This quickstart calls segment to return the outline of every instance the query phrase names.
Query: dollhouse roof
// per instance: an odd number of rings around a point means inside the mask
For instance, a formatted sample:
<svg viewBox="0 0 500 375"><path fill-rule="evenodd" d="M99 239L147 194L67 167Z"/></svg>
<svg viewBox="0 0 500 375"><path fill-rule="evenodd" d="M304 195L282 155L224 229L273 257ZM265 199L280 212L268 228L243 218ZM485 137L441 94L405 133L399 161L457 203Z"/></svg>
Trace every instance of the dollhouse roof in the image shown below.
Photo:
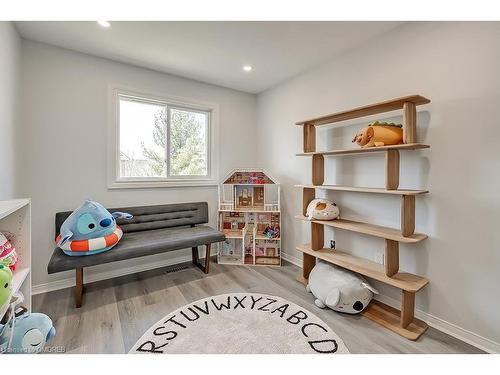
<svg viewBox="0 0 500 375"><path fill-rule="evenodd" d="M246 169L235 169L228 174L223 180L222 184L237 184L254 185L275 184L279 183L273 178L263 169Z"/></svg>

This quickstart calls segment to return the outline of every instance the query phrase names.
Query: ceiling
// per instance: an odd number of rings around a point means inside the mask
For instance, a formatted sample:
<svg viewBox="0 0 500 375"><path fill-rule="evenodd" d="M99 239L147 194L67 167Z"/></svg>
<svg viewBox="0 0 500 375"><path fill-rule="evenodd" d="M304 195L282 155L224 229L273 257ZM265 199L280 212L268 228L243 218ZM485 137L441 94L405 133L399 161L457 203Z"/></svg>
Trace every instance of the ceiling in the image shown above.
<svg viewBox="0 0 500 375"><path fill-rule="evenodd" d="M111 27L103 28L95 22L16 22L16 27L23 38L39 41L89 54L209 83L252 93L259 93L349 50L365 43L398 26L401 22L199 22L122 22L111 22ZM245 72L241 68L245 65L252 65L253 71Z"/></svg>

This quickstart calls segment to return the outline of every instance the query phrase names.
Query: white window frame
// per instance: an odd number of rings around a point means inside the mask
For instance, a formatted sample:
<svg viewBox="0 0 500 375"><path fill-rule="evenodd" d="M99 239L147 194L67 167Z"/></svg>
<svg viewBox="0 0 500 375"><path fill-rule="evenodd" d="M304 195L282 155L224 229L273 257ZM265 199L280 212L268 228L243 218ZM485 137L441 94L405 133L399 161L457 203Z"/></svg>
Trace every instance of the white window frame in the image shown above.
<svg viewBox="0 0 500 375"><path fill-rule="evenodd" d="M218 184L218 116L219 108L217 104L159 94L154 94L146 91L126 88L111 84L109 88L108 153L108 189L137 188L155 188L201 186L214 186ZM208 113L207 150L207 176L171 176L169 166L171 158L167 158L167 177L120 177L120 139L119 112L120 96L135 98L139 101L152 102L168 105L169 112L171 108ZM169 139L167 148L168 150L171 144Z"/></svg>

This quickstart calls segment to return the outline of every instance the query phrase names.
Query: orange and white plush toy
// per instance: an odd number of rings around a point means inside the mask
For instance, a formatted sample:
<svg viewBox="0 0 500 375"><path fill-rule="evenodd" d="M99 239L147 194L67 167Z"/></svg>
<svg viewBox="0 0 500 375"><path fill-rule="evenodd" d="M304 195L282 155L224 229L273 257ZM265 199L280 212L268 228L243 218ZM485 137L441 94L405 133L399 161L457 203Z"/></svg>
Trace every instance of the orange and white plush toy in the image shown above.
<svg viewBox="0 0 500 375"><path fill-rule="evenodd" d="M308 220L330 220L339 219L340 213L339 207L333 202L327 199L320 198L316 198L311 201L308 206L306 211Z"/></svg>
<svg viewBox="0 0 500 375"><path fill-rule="evenodd" d="M381 123L377 121L360 130L353 138L352 142L357 144L363 148L374 147L402 144L403 142L403 134L402 125L391 123Z"/></svg>
<svg viewBox="0 0 500 375"><path fill-rule="evenodd" d="M13 272L16 268L16 265L18 261L17 253L14 247L8 238L0 231L0 263L9 267Z"/></svg>

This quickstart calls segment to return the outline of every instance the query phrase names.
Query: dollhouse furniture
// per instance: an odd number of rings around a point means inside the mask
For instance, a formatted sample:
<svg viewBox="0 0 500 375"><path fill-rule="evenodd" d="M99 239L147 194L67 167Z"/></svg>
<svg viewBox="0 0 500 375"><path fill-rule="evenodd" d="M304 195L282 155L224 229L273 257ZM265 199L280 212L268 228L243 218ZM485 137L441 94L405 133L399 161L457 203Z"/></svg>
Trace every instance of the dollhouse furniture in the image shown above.
<svg viewBox="0 0 500 375"><path fill-rule="evenodd" d="M14 199L12 200L0 201L0 232L12 234L11 243L15 247L18 258L15 271L13 271L12 288L13 295L20 291L24 297L22 305L29 312L31 312L31 203L29 199ZM4 317L0 316L0 322Z"/></svg>
<svg viewBox="0 0 500 375"><path fill-rule="evenodd" d="M223 264L235 264L281 266L281 232L280 195L279 184L262 169L238 169L232 171L219 186L219 207L218 214L219 230L225 234L226 241L218 243L218 263Z"/></svg>
<svg viewBox="0 0 500 375"><path fill-rule="evenodd" d="M116 211L127 212L133 215L132 219L118 219L117 223L123 231L123 236L120 241L112 250L98 254L86 256L67 256L60 248L56 248L48 264L48 274L71 270L76 270L75 302L77 307L81 307L83 295L83 268L91 266L187 248L192 248L192 262L205 273L209 272L211 244L223 241L226 239L222 233L206 225L199 225L208 223L208 204L203 202L119 208L107 209L112 212ZM71 213L71 211L57 213L55 220L56 238L62 224ZM198 249L199 245L205 245L205 259L202 265L199 260Z"/></svg>
<svg viewBox="0 0 500 375"><path fill-rule="evenodd" d="M303 152L296 155L312 157L312 185L299 185L303 192L303 213L296 218L307 221L306 214L307 205L315 198L315 189L382 194L401 197L401 221L399 229L342 219L330 221L311 220L311 240L309 244L297 246L297 250L303 253L303 272L299 280L307 285L307 279L318 258L358 273L401 290L401 311L374 300L361 314L402 336L411 340L417 340L426 330L428 325L414 317L415 303L415 294L430 282L424 277L400 271L399 266L399 243L411 245L427 239L427 235L415 232L415 196L428 193L426 190L415 190L399 189L399 151L426 149L429 145L418 143L416 139L416 106L427 104L430 100L419 95L412 95L304 121L295 124L303 127ZM322 151L316 151L316 127L329 124L337 124L343 121L403 109L403 144L375 147ZM324 185L324 157L329 156L359 154L369 156L374 152L384 152L386 156L385 161L385 173L386 179L385 188L370 188L330 185ZM324 226L368 235L385 239L385 250L384 265L353 256L347 252L324 248Z"/></svg>

